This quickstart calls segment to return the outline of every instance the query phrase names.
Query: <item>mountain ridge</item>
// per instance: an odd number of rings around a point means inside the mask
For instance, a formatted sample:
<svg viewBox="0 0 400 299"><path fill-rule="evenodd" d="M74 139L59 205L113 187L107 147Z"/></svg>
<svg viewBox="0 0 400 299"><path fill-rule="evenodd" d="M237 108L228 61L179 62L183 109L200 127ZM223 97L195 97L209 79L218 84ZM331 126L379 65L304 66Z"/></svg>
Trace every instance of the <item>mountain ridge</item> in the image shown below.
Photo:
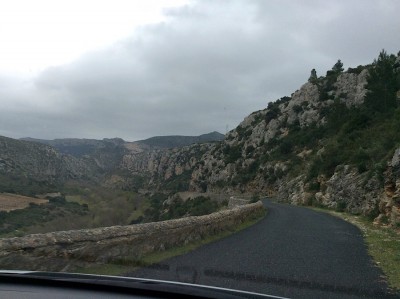
<svg viewBox="0 0 400 299"><path fill-rule="evenodd" d="M96 139L78 138L59 138L51 140L31 138L30 137L20 138L19 140L39 143L48 145L54 147L60 152L66 154L70 154L76 157L93 154L97 150L105 147L109 144L113 144L119 146L132 145L130 144L138 145L144 149L164 149L182 147L196 143L220 141L224 138L224 135L218 132L214 131L209 133L203 134L196 136L172 135L160 136L156 136L141 140L130 142L117 137L115 138L104 138L100 140Z"/></svg>
<svg viewBox="0 0 400 299"><path fill-rule="evenodd" d="M147 145L151 147L160 149L164 148L168 148L181 147L196 143L212 142L217 141L221 141L226 136L216 131L214 131L209 133L196 136L173 135L163 136L156 136L148 138L143 140L136 141L133 143L138 143Z"/></svg>

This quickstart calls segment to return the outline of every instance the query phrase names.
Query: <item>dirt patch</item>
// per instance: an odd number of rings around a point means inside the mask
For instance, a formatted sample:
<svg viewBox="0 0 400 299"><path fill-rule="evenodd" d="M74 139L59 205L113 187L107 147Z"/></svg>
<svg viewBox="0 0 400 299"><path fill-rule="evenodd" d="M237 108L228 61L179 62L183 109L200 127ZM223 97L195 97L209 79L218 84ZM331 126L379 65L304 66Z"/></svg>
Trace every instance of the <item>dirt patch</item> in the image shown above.
<svg viewBox="0 0 400 299"><path fill-rule="evenodd" d="M25 208L29 206L29 203L42 204L48 203L48 200L44 199L34 198L20 195L5 193L0 193L0 211L8 211Z"/></svg>

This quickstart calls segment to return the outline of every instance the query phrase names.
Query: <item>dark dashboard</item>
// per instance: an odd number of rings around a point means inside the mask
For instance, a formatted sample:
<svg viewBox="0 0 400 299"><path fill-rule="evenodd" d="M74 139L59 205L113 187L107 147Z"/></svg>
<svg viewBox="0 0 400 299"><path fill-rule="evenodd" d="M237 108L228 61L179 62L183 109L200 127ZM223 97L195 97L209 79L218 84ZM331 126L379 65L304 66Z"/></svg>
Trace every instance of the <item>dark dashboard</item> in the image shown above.
<svg viewBox="0 0 400 299"><path fill-rule="evenodd" d="M84 298L186 298L283 298L281 297L271 296L254 293L197 285L164 281L109 276L89 275L64 273L11 271L9 272L4 271L0 273L0 297L13 299L38 298L75 298L79 299Z"/></svg>

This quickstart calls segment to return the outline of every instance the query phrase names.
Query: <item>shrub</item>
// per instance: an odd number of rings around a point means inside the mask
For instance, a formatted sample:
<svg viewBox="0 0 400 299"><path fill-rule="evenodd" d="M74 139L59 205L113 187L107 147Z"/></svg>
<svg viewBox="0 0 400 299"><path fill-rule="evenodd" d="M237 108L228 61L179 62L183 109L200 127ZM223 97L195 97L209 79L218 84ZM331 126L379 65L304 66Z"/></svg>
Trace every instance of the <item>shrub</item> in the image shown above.
<svg viewBox="0 0 400 299"><path fill-rule="evenodd" d="M253 194L250 200L250 203L254 203L259 201L260 200L260 196L256 194Z"/></svg>
<svg viewBox="0 0 400 299"><path fill-rule="evenodd" d="M225 164L227 164L235 162L240 158L242 157L242 153L241 148L240 146L231 146L227 145L224 149L223 152L225 156L224 160Z"/></svg>
<svg viewBox="0 0 400 299"><path fill-rule="evenodd" d="M303 108L299 105L294 105L292 108L295 113L297 114L303 111Z"/></svg>
<svg viewBox="0 0 400 299"><path fill-rule="evenodd" d="M342 201L337 202L336 209L337 212L344 212L346 210L347 204L346 202L342 200Z"/></svg>

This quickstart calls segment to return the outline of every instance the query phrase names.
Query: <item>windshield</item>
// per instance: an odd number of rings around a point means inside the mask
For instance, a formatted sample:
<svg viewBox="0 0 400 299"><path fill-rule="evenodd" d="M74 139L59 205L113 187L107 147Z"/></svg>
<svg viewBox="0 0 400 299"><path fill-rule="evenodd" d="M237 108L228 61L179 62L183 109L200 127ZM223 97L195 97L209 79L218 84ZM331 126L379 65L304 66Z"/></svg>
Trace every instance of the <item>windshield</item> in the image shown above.
<svg viewBox="0 0 400 299"><path fill-rule="evenodd" d="M17 1L0 3L0 270L25 270L96 274L155 279L213 286L292 298L387 298L396 296L400 288L400 41L400 3L396 1L191 1L187 0L165 1Z"/></svg>

